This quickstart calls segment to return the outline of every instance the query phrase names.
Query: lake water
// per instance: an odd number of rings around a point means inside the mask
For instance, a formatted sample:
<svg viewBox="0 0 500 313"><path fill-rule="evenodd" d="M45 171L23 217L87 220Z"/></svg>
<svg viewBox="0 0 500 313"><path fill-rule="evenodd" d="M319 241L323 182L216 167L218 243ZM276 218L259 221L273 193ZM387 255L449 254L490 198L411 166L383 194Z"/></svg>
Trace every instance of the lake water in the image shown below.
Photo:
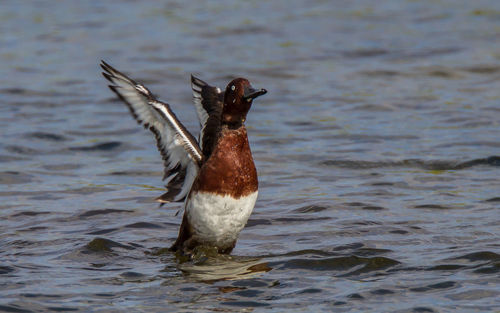
<svg viewBox="0 0 500 313"><path fill-rule="evenodd" d="M467 1L252 1L218 1L202 4L179 1L156 2L134 1L1 1L0 12L0 312L82 311L105 312L220 311L337 312L492 312L500 309L500 2L496 0ZM179 203L160 207L152 200L162 193L162 163L152 135L137 125L124 105L109 91L98 64L101 58L134 77L170 104L187 128L197 135L197 121L188 80L191 73L222 88L235 76L247 77L255 87L267 88L268 94L256 100L248 116L247 127L260 182L260 194L254 211L231 257L206 254L184 263L166 250L176 238L181 217Z"/></svg>

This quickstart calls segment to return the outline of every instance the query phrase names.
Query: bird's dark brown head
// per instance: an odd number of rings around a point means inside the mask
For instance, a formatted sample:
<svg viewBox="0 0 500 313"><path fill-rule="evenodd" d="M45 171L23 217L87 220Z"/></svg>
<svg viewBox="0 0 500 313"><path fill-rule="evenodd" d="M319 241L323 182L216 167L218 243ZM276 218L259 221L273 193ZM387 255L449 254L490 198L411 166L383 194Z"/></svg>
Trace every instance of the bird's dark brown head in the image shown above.
<svg viewBox="0 0 500 313"><path fill-rule="evenodd" d="M222 123L232 127L237 128L245 122L246 116L252 104L252 100L268 92L264 89L254 89L250 84L248 80L244 78L238 78L233 80L227 85L224 96L224 105L222 113Z"/></svg>

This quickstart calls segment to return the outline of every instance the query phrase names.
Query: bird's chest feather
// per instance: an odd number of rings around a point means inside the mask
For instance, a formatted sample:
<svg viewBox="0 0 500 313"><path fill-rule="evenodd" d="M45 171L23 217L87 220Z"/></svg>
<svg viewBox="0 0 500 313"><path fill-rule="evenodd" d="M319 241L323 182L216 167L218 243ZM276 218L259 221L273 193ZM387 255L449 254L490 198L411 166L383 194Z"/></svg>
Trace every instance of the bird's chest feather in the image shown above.
<svg viewBox="0 0 500 313"><path fill-rule="evenodd" d="M240 232L247 222L256 202L258 192L256 191L248 195L236 199L228 195L219 195L207 192L196 192L192 193L186 205L186 212L192 232L195 237L198 241L213 244L221 244L230 243L235 240Z"/></svg>
<svg viewBox="0 0 500 313"><path fill-rule="evenodd" d="M220 195L230 195L234 198L239 198L250 194L258 190L258 183L257 172L253 160L245 127L235 130L227 130L223 132L208 160L203 164L193 185L192 190L210 192Z"/></svg>

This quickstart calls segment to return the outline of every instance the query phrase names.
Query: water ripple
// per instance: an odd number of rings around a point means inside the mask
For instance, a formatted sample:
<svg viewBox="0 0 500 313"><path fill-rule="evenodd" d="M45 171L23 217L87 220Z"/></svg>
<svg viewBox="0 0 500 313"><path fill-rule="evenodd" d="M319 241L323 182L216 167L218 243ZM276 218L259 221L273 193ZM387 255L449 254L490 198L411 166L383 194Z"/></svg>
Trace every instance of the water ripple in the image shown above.
<svg viewBox="0 0 500 313"><path fill-rule="evenodd" d="M399 161L365 161L343 160L328 160L320 162L321 165L353 169L360 169L383 168L392 167L415 168L420 168L428 170L460 170L482 165L491 166L500 166L500 156L492 156L485 158L479 158L463 162L442 160L436 161L430 161L415 159L410 159Z"/></svg>

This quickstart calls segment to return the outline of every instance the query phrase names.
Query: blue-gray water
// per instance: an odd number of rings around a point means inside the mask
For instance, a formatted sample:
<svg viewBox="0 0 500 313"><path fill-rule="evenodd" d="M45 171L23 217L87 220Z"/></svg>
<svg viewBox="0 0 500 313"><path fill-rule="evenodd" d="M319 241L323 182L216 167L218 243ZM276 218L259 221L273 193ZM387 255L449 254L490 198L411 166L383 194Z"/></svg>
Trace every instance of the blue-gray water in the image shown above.
<svg viewBox="0 0 500 313"><path fill-rule="evenodd" d="M261 311L488 312L500 308L500 139L500 2L496 0L470 1L218 1L202 4L186 1L153 2L139 1L1 1L0 15L0 312L78 311L160 312L165 311ZM180 203L160 207L151 200L162 193L162 163L152 135L136 124L125 107L107 88L98 66L100 58L134 77L170 104L189 130L198 132L189 83L190 72L222 88L234 76L248 77L254 86L267 88L268 94L255 101L246 125L261 183L257 206L231 257L210 257L180 264L172 254L161 251L175 240L181 215L175 216Z"/></svg>

